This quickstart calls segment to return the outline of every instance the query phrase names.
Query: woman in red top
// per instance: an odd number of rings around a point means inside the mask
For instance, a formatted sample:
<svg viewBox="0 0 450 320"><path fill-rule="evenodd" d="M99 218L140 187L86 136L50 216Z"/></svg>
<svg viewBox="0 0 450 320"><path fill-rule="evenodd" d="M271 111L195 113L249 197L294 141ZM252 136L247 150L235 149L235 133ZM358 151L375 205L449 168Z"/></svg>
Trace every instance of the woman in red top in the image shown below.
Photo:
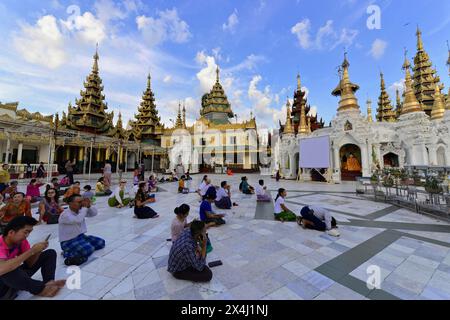
<svg viewBox="0 0 450 320"><path fill-rule="evenodd" d="M25 216L32 217L30 203L25 198L25 193L19 192L14 195L13 200L0 210L0 225L2 228L8 224L12 220L16 217L21 216Z"/></svg>
<svg viewBox="0 0 450 320"><path fill-rule="evenodd" d="M32 179L27 187L26 196L28 200L32 203L38 202L42 200L42 198L40 194L40 187L44 185L44 184L39 182L35 179Z"/></svg>

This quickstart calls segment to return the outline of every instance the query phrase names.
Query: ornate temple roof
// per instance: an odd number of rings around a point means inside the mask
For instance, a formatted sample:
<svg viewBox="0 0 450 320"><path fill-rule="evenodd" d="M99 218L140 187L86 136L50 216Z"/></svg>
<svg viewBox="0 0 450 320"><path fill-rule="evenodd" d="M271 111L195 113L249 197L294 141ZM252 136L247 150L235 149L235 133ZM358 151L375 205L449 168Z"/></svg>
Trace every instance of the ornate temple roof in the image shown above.
<svg viewBox="0 0 450 320"><path fill-rule="evenodd" d="M135 140L154 140L158 138L162 131L163 127L160 123L161 119L158 115L158 111L156 108L154 94L151 87L151 76L149 73L147 80L147 87L143 94L141 103L138 109L138 113L135 117L136 121L129 122L129 124L132 128L132 135Z"/></svg>
<svg viewBox="0 0 450 320"><path fill-rule="evenodd" d="M91 73L87 77L84 83L84 90L80 90L81 99L76 99L74 108L69 102L67 117L64 112L61 122L61 126L69 129L94 133L109 135L113 134L114 126L113 124L114 112L108 113L104 110L108 109L107 103L104 102L105 98L103 91L102 80L99 75L99 69L98 62L99 58L98 47L94 56L94 61Z"/></svg>
<svg viewBox="0 0 450 320"><path fill-rule="evenodd" d="M393 108L390 98L386 90L386 88L383 73L380 73L381 82L380 85L381 92L378 101L377 115L376 117L378 122L395 122L397 117L396 112Z"/></svg>
<svg viewBox="0 0 450 320"><path fill-rule="evenodd" d="M417 38L417 52L414 61L413 87L417 99L420 103L424 111L430 116L434 101L435 86L439 84L441 91L443 87L440 83L440 79L435 69L432 68L432 63L427 53L424 48L421 31L418 26L416 34Z"/></svg>
<svg viewBox="0 0 450 320"><path fill-rule="evenodd" d="M434 99L434 103L433 108L431 114L431 120L438 120L443 118L444 117L445 109L444 97L441 93L439 85L436 85L435 90Z"/></svg>
<svg viewBox="0 0 450 320"><path fill-rule="evenodd" d="M341 74L341 79L337 87L332 91L332 95L341 97L339 104L338 112L342 111L351 110L359 110L358 100L355 95L356 91L359 90L359 86L355 84L350 81L349 74L348 70L350 65L347 59L347 52L344 55L344 60L341 66L340 72Z"/></svg>
<svg viewBox="0 0 450 320"><path fill-rule="evenodd" d="M231 104L230 104L223 88L220 82L220 71L217 66L216 75L216 82L213 87L210 93L205 94L202 98L202 107L200 113L202 117L210 118L213 122L222 123L224 124L229 123L229 118L233 118L234 114L231 108ZM212 113L220 113L224 114L224 117L218 118L208 116Z"/></svg>
<svg viewBox="0 0 450 320"><path fill-rule="evenodd" d="M291 112L289 99L288 98L286 105L287 115L286 119L286 123L283 130L283 134L293 134L295 133L294 129L292 125L291 118Z"/></svg>
<svg viewBox="0 0 450 320"><path fill-rule="evenodd" d="M412 80L410 71L411 65L407 57L407 52L405 49L405 61L403 65L403 69L405 70L405 89L404 94L405 98L403 104L401 113L404 114L415 112L419 112L423 110L415 95L412 86Z"/></svg>

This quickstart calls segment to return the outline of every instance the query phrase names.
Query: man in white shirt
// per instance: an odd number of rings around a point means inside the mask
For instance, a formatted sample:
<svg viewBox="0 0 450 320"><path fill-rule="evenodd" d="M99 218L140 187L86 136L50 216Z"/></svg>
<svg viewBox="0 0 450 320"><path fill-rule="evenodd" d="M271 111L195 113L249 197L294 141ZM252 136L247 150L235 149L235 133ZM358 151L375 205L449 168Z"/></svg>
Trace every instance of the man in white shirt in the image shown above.
<svg viewBox="0 0 450 320"><path fill-rule="evenodd" d="M264 180L259 180L259 184L256 186L255 191L255 192L257 196L257 201L267 202L271 202L271 198L269 194L266 193L267 188L268 187L264 186Z"/></svg>
<svg viewBox="0 0 450 320"><path fill-rule="evenodd" d="M237 206L236 202L232 204L231 197L231 193L230 189L231 189L230 185L227 184L227 181L223 181L221 184L221 188L218 190L217 195L215 202L215 204L218 208L223 209L231 209L232 206Z"/></svg>
<svg viewBox="0 0 450 320"><path fill-rule="evenodd" d="M84 199L79 195L74 194L68 200L69 207L62 213L59 219L59 240L65 259L65 265L80 265L87 261L89 256L91 255L97 250L103 249L105 246L105 240L97 237L86 235L87 229L85 217L95 217L98 213L96 208L91 206L91 201L88 199Z"/></svg>
<svg viewBox="0 0 450 320"><path fill-rule="evenodd" d="M299 224L306 228L312 229L320 231L328 231L329 234L335 236L339 236L339 234L336 229L337 229L337 224L336 220L332 217L330 212L326 209L321 207L315 206L305 206L301 211L301 218L297 220Z"/></svg>

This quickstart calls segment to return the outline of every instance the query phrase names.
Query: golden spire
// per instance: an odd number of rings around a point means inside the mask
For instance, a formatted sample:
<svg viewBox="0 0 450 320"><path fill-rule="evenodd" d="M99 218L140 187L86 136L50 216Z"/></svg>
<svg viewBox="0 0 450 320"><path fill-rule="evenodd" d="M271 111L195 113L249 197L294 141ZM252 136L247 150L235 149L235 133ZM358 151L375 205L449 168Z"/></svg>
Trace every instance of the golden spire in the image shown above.
<svg viewBox="0 0 450 320"><path fill-rule="evenodd" d="M378 122L382 122L384 121L391 122L395 122L396 120L396 114L392 107L390 98L386 90L385 82L383 73L381 71L380 74L381 81L380 85L381 91L378 101L378 106L377 113L376 117Z"/></svg>
<svg viewBox="0 0 450 320"><path fill-rule="evenodd" d="M186 122L186 114L185 101L183 104L183 128L186 128L187 127Z"/></svg>
<svg viewBox="0 0 450 320"><path fill-rule="evenodd" d="M311 130L311 118L309 117L307 117L307 123L308 133L309 133L313 132Z"/></svg>
<svg viewBox="0 0 450 320"><path fill-rule="evenodd" d="M116 128L122 129L123 127L122 120L122 116L120 110L119 112L118 119L117 123Z"/></svg>
<svg viewBox="0 0 450 320"><path fill-rule="evenodd" d="M301 78L299 73L297 76L297 90L300 91L301 91Z"/></svg>
<svg viewBox="0 0 450 320"><path fill-rule="evenodd" d="M443 118L445 111L444 101L444 97L441 94L440 88L439 85L436 85L435 90L434 99L434 103L433 108L431 114L431 120L438 120Z"/></svg>
<svg viewBox="0 0 450 320"><path fill-rule="evenodd" d="M414 91L412 87L412 82L410 70L411 65L407 57L407 51L405 48L405 61L403 65L403 69L404 69L406 74L405 81L405 94L404 92L405 97L402 109L402 115L405 114L413 112L417 112L422 111L422 109L414 93Z"/></svg>
<svg viewBox="0 0 450 320"><path fill-rule="evenodd" d="M417 50L419 51L423 51L424 47L422 39L422 33L418 25L417 28L416 34L417 38Z"/></svg>
<svg viewBox="0 0 450 320"><path fill-rule="evenodd" d="M288 98L286 106L287 111L287 115L286 122L283 133L286 134L294 134L294 129L292 126L291 120L291 116L290 103Z"/></svg>
<svg viewBox="0 0 450 320"><path fill-rule="evenodd" d="M355 92L360 89L358 85L354 84L350 81L349 72L348 70L350 65L347 59L347 54L345 51L344 57L344 61L340 68L340 72L341 78L338 86L333 90L332 95L341 97L339 104L338 112L342 111L351 110L359 110L358 100L355 95Z"/></svg>
<svg viewBox="0 0 450 320"><path fill-rule="evenodd" d="M298 131L299 134L307 134L308 132L308 128L306 116L305 104L302 103L301 105L300 120L300 125Z"/></svg>
<svg viewBox="0 0 450 320"><path fill-rule="evenodd" d="M367 105L367 121L371 123L373 122L372 112L372 108L371 106L372 102L369 98L366 103Z"/></svg>
<svg viewBox="0 0 450 320"><path fill-rule="evenodd" d="M94 60L93 69L92 69L94 73L98 73L99 71L98 62L99 58L98 51L98 44L97 42L96 48L96 52L93 58L94 58Z"/></svg>
<svg viewBox="0 0 450 320"><path fill-rule="evenodd" d="M220 81L220 71L219 66L217 66L216 73L216 83L219 83Z"/></svg>
<svg viewBox="0 0 450 320"><path fill-rule="evenodd" d="M151 74L149 73L148 75L147 88L149 90L151 90Z"/></svg>
<svg viewBox="0 0 450 320"><path fill-rule="evenodd" d="M176 123L176 127L179 128L183 127L183 122L181 112L181 102L179 102L179 105L177 118Z"/></svg>

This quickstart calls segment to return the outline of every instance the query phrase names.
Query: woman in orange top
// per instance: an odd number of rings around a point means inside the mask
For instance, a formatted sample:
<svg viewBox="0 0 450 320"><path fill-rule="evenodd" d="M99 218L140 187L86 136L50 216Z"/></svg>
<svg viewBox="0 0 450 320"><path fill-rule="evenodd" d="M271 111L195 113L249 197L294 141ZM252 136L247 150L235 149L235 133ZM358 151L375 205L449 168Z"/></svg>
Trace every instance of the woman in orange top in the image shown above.
<svg viewBox="0 0 450 320"><path fill-rule="evenodd" d="M67 189L63 197L63 201L66 202L72 195L76 194L80 195L81 193L80 182L76 181L69 189Z"/></svg>
<svg viewBox="0 0 450 320"><path fill-rule="evenodd" d="M25 216L32 217L30 203L25 198L25 194L21 192L15 194L11 202L10 202L0 210L0 223L1 227L6 226L10 221L19 216Z"/></svg>

